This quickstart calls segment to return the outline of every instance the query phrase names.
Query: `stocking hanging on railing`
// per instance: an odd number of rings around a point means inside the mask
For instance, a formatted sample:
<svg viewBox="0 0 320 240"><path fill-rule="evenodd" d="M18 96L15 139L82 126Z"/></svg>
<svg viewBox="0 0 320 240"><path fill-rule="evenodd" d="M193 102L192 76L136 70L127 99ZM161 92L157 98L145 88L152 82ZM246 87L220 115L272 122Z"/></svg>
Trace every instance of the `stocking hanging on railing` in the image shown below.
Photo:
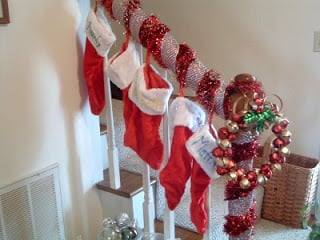
<svg viewBox="0 0 320 240"><path fill-rule="evenodd" d="M164 152L164 148L162 140L159 134L159 128L169 101L170 96L173 90L172 84L159 75L151 64L149 53L147 53L147 61L137 71L128 92L127 97L123 99L126 103L124 109L124 116L126 124L126 131L124 137L124 145L129 147L137 153L139 157L153 169L158 170L162 164Z"/></svg>
<svg viewBox="0 0 320 240"><path fill-rule="evenodd" d="M152 55L161 67L167 68L177 74L177 79L182 87L187 87L195 91L199 102L210 115L214 113L226 120L226 126L218 131L217 147L212 152L218 167L217 172L221 175L228 174L231 180L226 184L226 198L229 202L229 214L226 218L225 231L229 234L231 239L235 237L242 239L251 239L255 216L253 193L253 189L267 181L272 175L272 171L280 168L280 164L284 163L286 157L289 153L287 146L290 142L291 133L286 129L289 122L280 112L276 105L266 100L261 84L253 77L247 74L237 76L233 82L226 84L217 72L207 69L196 56L195 52L184 44L180 44L170 35L169 28L165 25L155 16L147 16L140 7L140 1L110 0L102 0L101 2L112 18L124 25L131 38L146 48ZM259 144L259 135L271 124L275 138L269 158L259 169L252 169L252 162L256 156L256 151ZM239 204L241 206L239 211L234 207Z"/></svg>
<svg viewBox="0 0 320 240"><path fill-rule="evenodd" d="M85 45L84 60L83 64L84 68L84 74L88 91L89 101L90 107L93 114L98 115L101 113L105 105L104 77L104 62L111 47L116 39L115 35L112 31L107 19L103 13L103 9L101 5L97 4L96 9L91 9L88 15L86 23L86 35L87 37Z"/></svg>

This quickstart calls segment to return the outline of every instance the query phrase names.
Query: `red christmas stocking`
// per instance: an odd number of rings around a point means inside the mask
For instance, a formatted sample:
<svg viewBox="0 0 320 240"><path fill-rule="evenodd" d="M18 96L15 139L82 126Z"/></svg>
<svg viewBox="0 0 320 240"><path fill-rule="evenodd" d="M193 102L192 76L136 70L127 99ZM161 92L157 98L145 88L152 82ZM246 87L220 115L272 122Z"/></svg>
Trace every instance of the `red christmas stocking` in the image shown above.
<svg viewBox="0 0 320 240"><path fill-rule="evenodd" d="M86 22L85 32L88 39L94 47L99 55L102 57L106 57L110 49L114 43L116 39L116 37L112 31L111 27L105 15L103 6L102 6L98 3L94 10L93 8L92 8L89 13Z"/></svg>
<svg viewBox="0 0 320 240"><path fill-rule="evenodd" d="M163 144L159 134L159 128L173 88L171 84L160 76L151 65L145 63L137 72L128 90L123 92L125 128L124 145L129 147L137 153L142 160L149 164L150 167L157 170L159 169L163 160Z"/></svg>
<svg viewBox="0 0 320 240"><path fill-rule="evenodd" d="M174 133L171 148L170 156L167 164L160 173L160 183L165 189L165 194L168 206L170 210L174 210L178 205L185 190L185 185L191 174L191 170L194 160L186 148L185 143L193 133L195 131L203 124L205 117L203 110L193 102L183 97L177 97L172 103L170 107L170 114L173 118Z"/></svg>
<svg viewBox="0 0 320 240"><path fill-rule="evenodd" d="M105 104L105 100L104 81L103 67L104 57L99 56L90 41L87 38L86 41L84 56L84 73L88 90L89 102L92 113L96 115L99 115L103 109Z"/></svg>
<svg viewBox="0 0 320 240"><path fill-rule="evenodd" d="M194 161L193 164L191 179L191 203L190 208L191 220L196 227L198 232L202 234L206 231L208 223L208 217L206 205L206 197L209 186L211 182L211 178L206 174L197 161Z"/></svg>
<svg viewBox="0 0 320 240"><path fill-rule="evenodd" d="M122 45L121 49L111 58L109 62L105 62L105 74L116 86L122 90L129 87L136 73L140 66L139 56L134 42L130 37L128 31L126 34L126 38Z"/></svg>
<svg viewBox="0 0 320 240"><path fill-rule="evenodd" d="M211 124L212 118L210 118L208 123L203 126L195 133L189 138L186 144L186 147L191 155L194 157L194 162L192 170L191 181L191 202L190 209L191 219L197 229L199 233L203 234L207 228L208 220L206 205L206 197L208 189L212 179L218 178L219 176L216 172L216 162L214 157L212 153L213 149L217 146L215 138L216 134L217 135L215 130Z"/></svg>
<svg viewBox="0 0 320 240"><path fill-rule="evenodd" d="M104 77L103 69L104 59L107 55L111 47L116 39L106 18L104 15L102 7L98 5L95 12L95 10L91 9L88 15L86 25L86 33L87 37L85 45L84 57L83 64L84 70L84 74L88 91L89 101L90 107L93 114L99 115L103 109L105 104Z"/></svg>
<svg viewBox="0 0 320 240"><path fill-rule="evenodd" d="M165 188L165 194L167 201L168 207L171 211L175 209L179 203L184 193L186 183L189 178L191 174L191 168L193 161L192 157L187 150L185 146L185 143L189 137L193 134L192 131L184 126L176 126L174 129L170 156L168 160L168 163L165 167L160 173L160 181L161 185Z"/></svg>

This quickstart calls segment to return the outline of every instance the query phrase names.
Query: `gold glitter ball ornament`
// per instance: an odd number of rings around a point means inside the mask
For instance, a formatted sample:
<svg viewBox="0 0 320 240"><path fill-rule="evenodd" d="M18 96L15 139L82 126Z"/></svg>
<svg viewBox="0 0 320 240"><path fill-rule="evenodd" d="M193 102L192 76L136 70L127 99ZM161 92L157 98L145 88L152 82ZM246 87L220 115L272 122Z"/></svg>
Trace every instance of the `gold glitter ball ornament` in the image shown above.
<svg viewBox="0 0 320 240"><path fill-rule="evenodd" d="M229 149L227 148L231 148L231 146L232 146L230 141L227 139L221 139L223 140L219 140L218 143L220 147L224 150Z"/></svg>
<svg viewBox="0 0 320 240"><path fill-rule="evenodd" d="M229 173L229 176L230 180L236 180L238 177L237 173L233 171Z"/></svg>
<svg viewBox="0 0 320 240"><path fill-rule="evenodd" d="M244 189L246 189L250 187L250 183L248 179L247 178L243 178L240 182L241 183L239 183L241 188Z"/></svg>
<svg viewBox="0 0 320 240"><path fill-rule="evenodd" d="M229 159L225 157L220 157L222 158L216 158L216 164L220 167L227 167L229 163Z"/></svg>
<svg viewBox="0 0 320 240"><path fill-rule="evenodd" d="M286 130L283 130L281 134L281 138L285 140L289 140L289 139L292 135L292 134L289 130L285 129Z"/></svg>
<svg viewBox="0 0 320 240"><path fill-rule="evenodd" d="M280 171L282 168L281 164L277 163L273 164L272 165L272 169L275 170L276 170Z"/></svg>
<svg viewBox="0 0 320 240"><path fill-rule="evenodd" d="M280 155L284 157L288 157L290 154L290 149L287 147L282 147L280 150Z"/></svg>
<svg viewBox="0 0 320 240"><path fill-rule="evenodd" d="M227 127L229 132L234 133L238 131L239 131L239 127L237 123L230 120L228 120L226 124Z"/></svg>

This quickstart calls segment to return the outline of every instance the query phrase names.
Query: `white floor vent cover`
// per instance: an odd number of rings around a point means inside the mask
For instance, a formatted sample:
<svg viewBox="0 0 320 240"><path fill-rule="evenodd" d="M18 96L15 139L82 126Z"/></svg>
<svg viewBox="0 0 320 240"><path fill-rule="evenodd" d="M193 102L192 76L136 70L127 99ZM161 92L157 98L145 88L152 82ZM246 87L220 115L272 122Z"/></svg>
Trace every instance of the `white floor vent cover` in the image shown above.
<svg viewBox="0 0 320 240"><path fill-rule="evenodd" d="M61 197L58 171L58 167L56 166L33 176L0 189L0 240L64 240L64 229L62 212Z"/></svg>

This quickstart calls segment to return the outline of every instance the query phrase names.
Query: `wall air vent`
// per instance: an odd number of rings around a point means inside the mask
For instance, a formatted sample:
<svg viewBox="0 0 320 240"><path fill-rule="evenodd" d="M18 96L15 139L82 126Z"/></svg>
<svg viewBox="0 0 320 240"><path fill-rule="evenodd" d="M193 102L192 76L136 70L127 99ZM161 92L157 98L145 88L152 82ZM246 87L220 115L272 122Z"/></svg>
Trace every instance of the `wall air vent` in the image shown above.
<svg viewBox="0 0 320 240"><path fill-rule="evenodd" d="M60 186L59 181L58 166L56 165L37 174L6 186L0 189L0 240L64 240L65 238L63 219Z"/></svg>

